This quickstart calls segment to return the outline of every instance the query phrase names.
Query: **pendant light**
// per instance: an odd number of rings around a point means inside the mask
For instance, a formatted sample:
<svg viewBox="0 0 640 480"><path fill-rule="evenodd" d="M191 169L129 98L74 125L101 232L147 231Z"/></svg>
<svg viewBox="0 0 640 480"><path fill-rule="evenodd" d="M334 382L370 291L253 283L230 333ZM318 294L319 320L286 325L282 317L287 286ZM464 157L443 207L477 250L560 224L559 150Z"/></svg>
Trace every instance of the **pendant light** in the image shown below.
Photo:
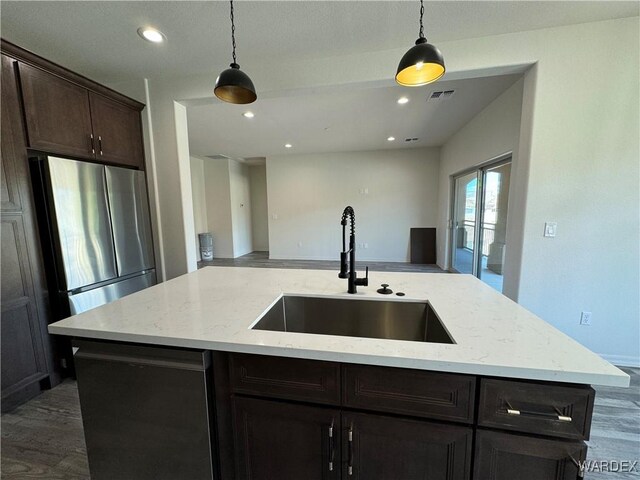
<svg viewBox="0 0 640 480"><path fill-rule="evenodd" d="M257 97L254 85L248 75L241 71L239 66L236 61L236 47L233 0L230 0L230 12L232 39L232 53L233 61L228 69L224 70L218 77L215 84L214 93L220 100L230 103L237 104L246 104L254 102Z"/></svg>
<svg viewBox="0 0 640 480"><path fill-rule="evenodd" d="M420 0L420 24L419 37L416 41L414 46L407 51L400 61L395 78L397 83L404 86L420 86L434 82L444 75L445 71L445 67L443 57L438 48L431 44L429 44L424 36L423 18L424 12L424 7L423 0Z"/></svg>

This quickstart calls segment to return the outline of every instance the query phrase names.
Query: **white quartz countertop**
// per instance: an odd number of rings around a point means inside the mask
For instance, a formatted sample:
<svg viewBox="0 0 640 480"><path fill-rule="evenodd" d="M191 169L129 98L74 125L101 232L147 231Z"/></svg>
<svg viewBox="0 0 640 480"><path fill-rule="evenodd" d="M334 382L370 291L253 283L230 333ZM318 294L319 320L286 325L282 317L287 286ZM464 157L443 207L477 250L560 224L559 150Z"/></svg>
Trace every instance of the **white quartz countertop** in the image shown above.
<svg viewBox="0 0 640 480"><path fill-rule="evenodd" d="M356 295L346 294L347 281L337 278L337 272L312 270L220 267L206 267L197 271L160 284L103 306L49 325L49 333L79 337L139 343L377 365L469 374L611 386L629 386L629 376L533 314L470 275L413 273L370 272L369 287L359 287ZM283 294L302 294L315 296L354 297L398 301L429 301L456 343L446 344L255 330L249 328ZM394 291L405 292L405 297L375 293L381 283L388 283Z"/></svg>

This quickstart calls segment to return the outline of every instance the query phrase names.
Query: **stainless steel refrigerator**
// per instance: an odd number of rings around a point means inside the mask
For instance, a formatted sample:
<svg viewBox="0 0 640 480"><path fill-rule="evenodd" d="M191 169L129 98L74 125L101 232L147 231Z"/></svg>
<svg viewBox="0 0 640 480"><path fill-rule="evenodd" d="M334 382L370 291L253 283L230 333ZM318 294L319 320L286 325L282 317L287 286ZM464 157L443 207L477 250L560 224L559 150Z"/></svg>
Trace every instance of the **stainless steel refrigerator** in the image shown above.
<svg viewBox="0 0 640 480"><path fill-rule="evenodd" d="M102 165L51 156L34 158L31 164L34 182L43 249L50 293L56 319L83 312L156 284L153 247L145 175L143 171Z"/></svg>

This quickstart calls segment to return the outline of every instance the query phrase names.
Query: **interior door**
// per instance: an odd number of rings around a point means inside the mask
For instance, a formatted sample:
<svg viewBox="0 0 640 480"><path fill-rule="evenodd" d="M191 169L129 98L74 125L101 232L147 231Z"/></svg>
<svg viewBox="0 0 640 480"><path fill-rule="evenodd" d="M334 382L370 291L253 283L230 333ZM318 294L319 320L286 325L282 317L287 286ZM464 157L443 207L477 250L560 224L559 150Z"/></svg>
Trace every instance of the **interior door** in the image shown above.
<svg viewBox="0 0 640 480"><path fill-rule="evenodd" d="M395 480L399 479L460 480L470 479L473 430L467 427L439 424L426 421L404 419L373 414L343 413L342 421L343 457L343 479L364 480Z"/></svg>
<svg viewBox="0 0 640 480"><path fill-rule="evenodd" d="M334 409L277 402L236 396L232 399L235 421L236 478L240 480L319 480L338 479L340 475L340 412Z"/></svg>

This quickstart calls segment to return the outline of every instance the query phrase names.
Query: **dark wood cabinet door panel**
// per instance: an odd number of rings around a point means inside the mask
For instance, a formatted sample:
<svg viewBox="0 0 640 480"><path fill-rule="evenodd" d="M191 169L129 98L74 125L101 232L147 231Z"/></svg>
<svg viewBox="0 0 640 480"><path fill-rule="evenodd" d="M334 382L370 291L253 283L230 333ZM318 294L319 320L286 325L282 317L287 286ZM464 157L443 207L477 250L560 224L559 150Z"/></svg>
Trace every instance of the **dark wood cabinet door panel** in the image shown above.
<svg viewBox="0 0 640 480"><path fill-rule="evenodd" d="M580 440L589 438L590 429L595 393L592 388L585 386L567 386L544 383L534 383L492 379L481 379L478 425L482 426Z"/></svg>
<svg viewBox="0 0 640 480"><path fill-rule="evenodd" d="M307 401L336 405L340 405L340 364L331 362L289 358L234 353L229 355L231 388L233 392L294 400Z"/></svg>
<svg viewBox="0 0 640 480"><path fill-rule="evenodd" d="M143 145L140 112L132 108L90 91L90 98L91 114L94 136L96 140L96 158L110 163L143 168Z"/></svg>
<svg viewBox="0 0 640 480"><path fill-rule="evenodd" d="M571 442L538 438L521 435L478 430L476 436L476 443L474 475L474 479L487 480L575 480L578 476L578 468L574 462L585 461L587 448L583 442Z"/></svg>
<svg viewBox="0 0 640 480"><path fill-rule="evenodd" d="M475 377L471 376L395 368L358 365L344 365L343 370L343 405L349 407L391 412L437 419L472 423L474 416Z"/></svg>
<svg viewBox="0 0 640 480"><path fill-rule="evenodd" d="M371 414L343 413L342 419L343 459L343 479L366 480L462 480L470 478L473 430L468 427L439 424L425 421L404 419Z"/></svg>
<svg viewBox="0 0 640 480"><path fill-rule="evenodd" d="M20 63L19 68L28 137L28 146L34 149L86 158L93 158L91 138L91 119L88 90L51 74L27 64Z"/></svg>
<svg viewBox="0 0 640 480"><path fill-rule="evenodd" d="M40 388L37 382L48 377L52 369L45 342L48 337L45 331L48 317L45 301L41 264L27 161L23 126L18 94L16 71L17 60L2 54L1 105L2 109L0 163L2 193L0 238L1 248L1 264L0 295L1 305L0 322L2 381L2 410L7 411L37 393Z"/></svg>
<svg viewBox="0 0 640 480"><path fill-rule="evenodd" d="M328 408L305 406L280 402L233 396L233 404L235 427L236 474L238 480L327 480L340 478L340 411Z"/></svg>

